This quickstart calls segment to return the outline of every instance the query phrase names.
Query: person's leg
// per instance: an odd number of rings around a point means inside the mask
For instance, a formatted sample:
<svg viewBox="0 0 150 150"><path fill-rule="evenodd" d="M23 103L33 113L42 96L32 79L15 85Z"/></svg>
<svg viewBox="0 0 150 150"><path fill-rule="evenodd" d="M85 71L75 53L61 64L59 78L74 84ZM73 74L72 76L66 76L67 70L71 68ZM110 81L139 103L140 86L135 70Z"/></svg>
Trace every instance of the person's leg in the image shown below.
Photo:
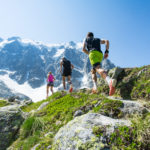
<svg viewBox="0 0 150 150"><path fill-rule="evenodd" d="M51 91L53 95L53 86L51 86Z"/></svg>
<svg viewBox="0 0 150 150"><path fill-rule="evenodd" d="M96 93L97 91L97 80L96 71L97 70L93 69L91 71L93 83L93 86L92 93Z"/></svg>
<svg viewBox="0 0 150 150"><path fill-rule="evenodd" d="M66 89L65 80L65 76L62 76L63 84L64 89Z"/></svg>
<svg viewBox="0 0 150 150"><path fill-rule="evenodd" d="M69 75L68 78L68 82L70 86L69 91L70 92L72 92L73 88L73 86L71 80L71 75Z"/></svg>
<svg viewBox="0 0 150 150"><path fill-rule="evenodd" d="M47 97L45 98L48 98L49 90L49 85L47 85Z"/></svg>
<svg viewBox="0 0 150 150"><path fill-rule="evenodd" d="M105 80L106 80L107 84L108 83L110 90L109 89L109 94L110 96L114 94L115 92L115 87L116 81L115 79L111 79L104 70L105 69L101 69L100 66L100 64L103 58L103 54L97 51L94 51L90 52L89 56L90 62L94 69L96 69L96 71L99 75L100 74L101 77Z"/></svg>
<svg viewBox="0 0 150 150"><path fill-rule="evenodd" d="M105 69L101 69L99 64L96 68L96 72L100 74L103 79L108 83L110 90L109 89L109 94L110 96L114 94L115 92L116 80L115 79L111 79L104 70Z"/></svg>
<svg viewBox="0 0 150 150"><path fill-rule="evenodd" d="M96 72L105 80L108 75L107 74L104 70L105 69L100 68L100 65L97 65L95 68ZM107 81L107 83L108 83L108 82Z"/></svg>

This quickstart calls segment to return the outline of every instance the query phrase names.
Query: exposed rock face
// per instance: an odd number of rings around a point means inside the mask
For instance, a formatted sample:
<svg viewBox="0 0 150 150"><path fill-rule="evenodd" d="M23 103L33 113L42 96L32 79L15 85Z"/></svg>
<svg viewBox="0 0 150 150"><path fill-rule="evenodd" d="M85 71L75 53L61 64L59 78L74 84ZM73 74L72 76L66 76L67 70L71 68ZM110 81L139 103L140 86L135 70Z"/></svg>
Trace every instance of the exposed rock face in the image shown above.
<svg viewBox="0 0 150 150"><path fill-rule="evenodd" d="M0 81L0 97L2 97L6 99L7 97L7 99L11 97L17 97L17 99L22 100L29 100L30 98L29 97L24 95L25 94L17 93L16 93L8 88L7 85L5 85L3 81Z"/></svg>
<svg viewBox="0 0 150 150"><path fill-rule="evenodd" d="M56 79L55 82L55 87L62 88L61 83L62 85L62 78L59 69L60 71L60 62L62 57L65 57L71 61L71 62L75 67L72 72L72 79L74 87L74 89L79 89L79 87L90 87L92 83L91 80L91 76L90 72L91 66L87 55L82 52L82 43L69 42L69 43L53 45L45 45L41 43L33 41L27 41L22 39L18 37L12 37L6 40L4 40L0 39L1 44L0 47L0 75L8 75L8 77L15 81L19 84L23 84L27 83L33 88L37 88L45 84L48 72L51 71L54 75ZM107 70L113 68L114 64L109 61L108 59L103 62L102 66ZM10 90L6 87L7 88L3 88L3 86L0 86L0 90L3 90L4 92L0 92L0 94L1 97L4 97L5 95L1 93L6 93L6 95L10 94ZM12 94L9 96L13 96Z"/></svg>
<svg viewBox="0 0 150 150"><path fill-rule="evenodd" d="M24 119L23 120L22 114L19 107L17 106L19 105L11 105L13 106L8 106L0 108L0 149L2 150L6 150L6 149L16 138L17 133Z"/></svg>
<svg viewBox="0 0 150 150"><path fill-rule="evenodd" d="M62 150L78 150L82 148L82 147L86 147L87 144L90 145L93 150L99 150L105 147L106 141L106 137L109 138L109 136L114 130L114 128L118 125L129 125L130 123L129 121L123 120L114 119L95 113L89 113L78 117L77 117L73 120L69 122L66 126L62 127L58 132L55 137L54 147L57 149ZM103 128L106 127L106 131L105 135L100 138L96 137L93 133L93 128L94 126L98 126Z"/></svg>
<svg viewBox="0 0 150 150"><path fill-rule="evenodd" d="M45 102L41 104L37 110L38 111L42 110L43 108L49 104L49 102Z"/></svg>

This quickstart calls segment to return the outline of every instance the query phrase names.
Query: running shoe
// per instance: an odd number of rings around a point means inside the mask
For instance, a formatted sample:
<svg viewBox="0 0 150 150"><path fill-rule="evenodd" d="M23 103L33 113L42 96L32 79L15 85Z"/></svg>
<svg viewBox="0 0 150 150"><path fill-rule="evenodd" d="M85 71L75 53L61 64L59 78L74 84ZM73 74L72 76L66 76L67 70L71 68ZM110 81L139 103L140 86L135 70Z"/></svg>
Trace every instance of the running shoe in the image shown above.
<svg viewBox="0 0 150 150"><path fill-rule="evenodd" d="M116 79L111 79L109 86L109 96L110 96L114 95L115 91L115 87L117 82Z"/></svg>
<svg viewBox="0 0 150 150"><path fill-rule="evenodd" d="M97 90L93 88L92 90L92 94L97 94Z"/></svg>
<svg viewBox="0 0 150 150"><path fill-rule="evenodd" d="M69 90L70 94L73 90L73 89L72 86Z"/></svg>

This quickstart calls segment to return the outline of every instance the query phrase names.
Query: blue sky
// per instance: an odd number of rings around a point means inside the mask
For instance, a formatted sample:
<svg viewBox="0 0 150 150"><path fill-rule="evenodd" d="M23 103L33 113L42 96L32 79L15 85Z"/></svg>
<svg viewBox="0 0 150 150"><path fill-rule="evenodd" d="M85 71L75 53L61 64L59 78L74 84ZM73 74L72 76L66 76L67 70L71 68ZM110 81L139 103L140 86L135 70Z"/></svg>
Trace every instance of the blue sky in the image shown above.
<svg viewBox="0 0 150 150"><path fill-rule="evenodd" d="M112 62L116 65L123 67L137 67L150 64L150 0L0 0L0 37L5 39L9 37L15 36L19 36L22 38L32 39L38 41L42 41L45 43L57 43L73 41L78 42L82 41L88 32L91 31L96 35L94 36L104 39L108 39L110 42L110 53L109 57Z"/></svg>

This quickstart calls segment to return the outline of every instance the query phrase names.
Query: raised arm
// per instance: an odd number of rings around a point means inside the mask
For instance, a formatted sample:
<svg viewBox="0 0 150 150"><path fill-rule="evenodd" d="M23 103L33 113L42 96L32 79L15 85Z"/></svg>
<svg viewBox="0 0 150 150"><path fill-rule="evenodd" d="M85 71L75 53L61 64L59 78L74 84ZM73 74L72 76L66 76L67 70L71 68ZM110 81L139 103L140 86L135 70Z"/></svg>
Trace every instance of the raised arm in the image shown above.
<svg viewBox="0 0 150 150"><path fill-rule="evenodd" d="M100 44L105 44L106 48L104 55L104 58L107 58L108 57L109 49L109 41L107 40L102 40L101 39Z"/></svg>
<svg viewBox="0 0 150 150"><path fill-rule="evenodd" d="M106 46L106 50L109 50L109 41L107 40L102 40L101 39L100 44L105 44Z"/></svg>
<svg viewBox="0 0 150 150"><path fill-rule="evenodd" d="M82 51L88 55L90 53L86 50L86 46L85 42L84 42Z"/></svg>
<svg viewBox="0 0 150 150"><path fill-rule="evenodd" d="M53 75L53 80L56 80L54 76Z"/></svg>

